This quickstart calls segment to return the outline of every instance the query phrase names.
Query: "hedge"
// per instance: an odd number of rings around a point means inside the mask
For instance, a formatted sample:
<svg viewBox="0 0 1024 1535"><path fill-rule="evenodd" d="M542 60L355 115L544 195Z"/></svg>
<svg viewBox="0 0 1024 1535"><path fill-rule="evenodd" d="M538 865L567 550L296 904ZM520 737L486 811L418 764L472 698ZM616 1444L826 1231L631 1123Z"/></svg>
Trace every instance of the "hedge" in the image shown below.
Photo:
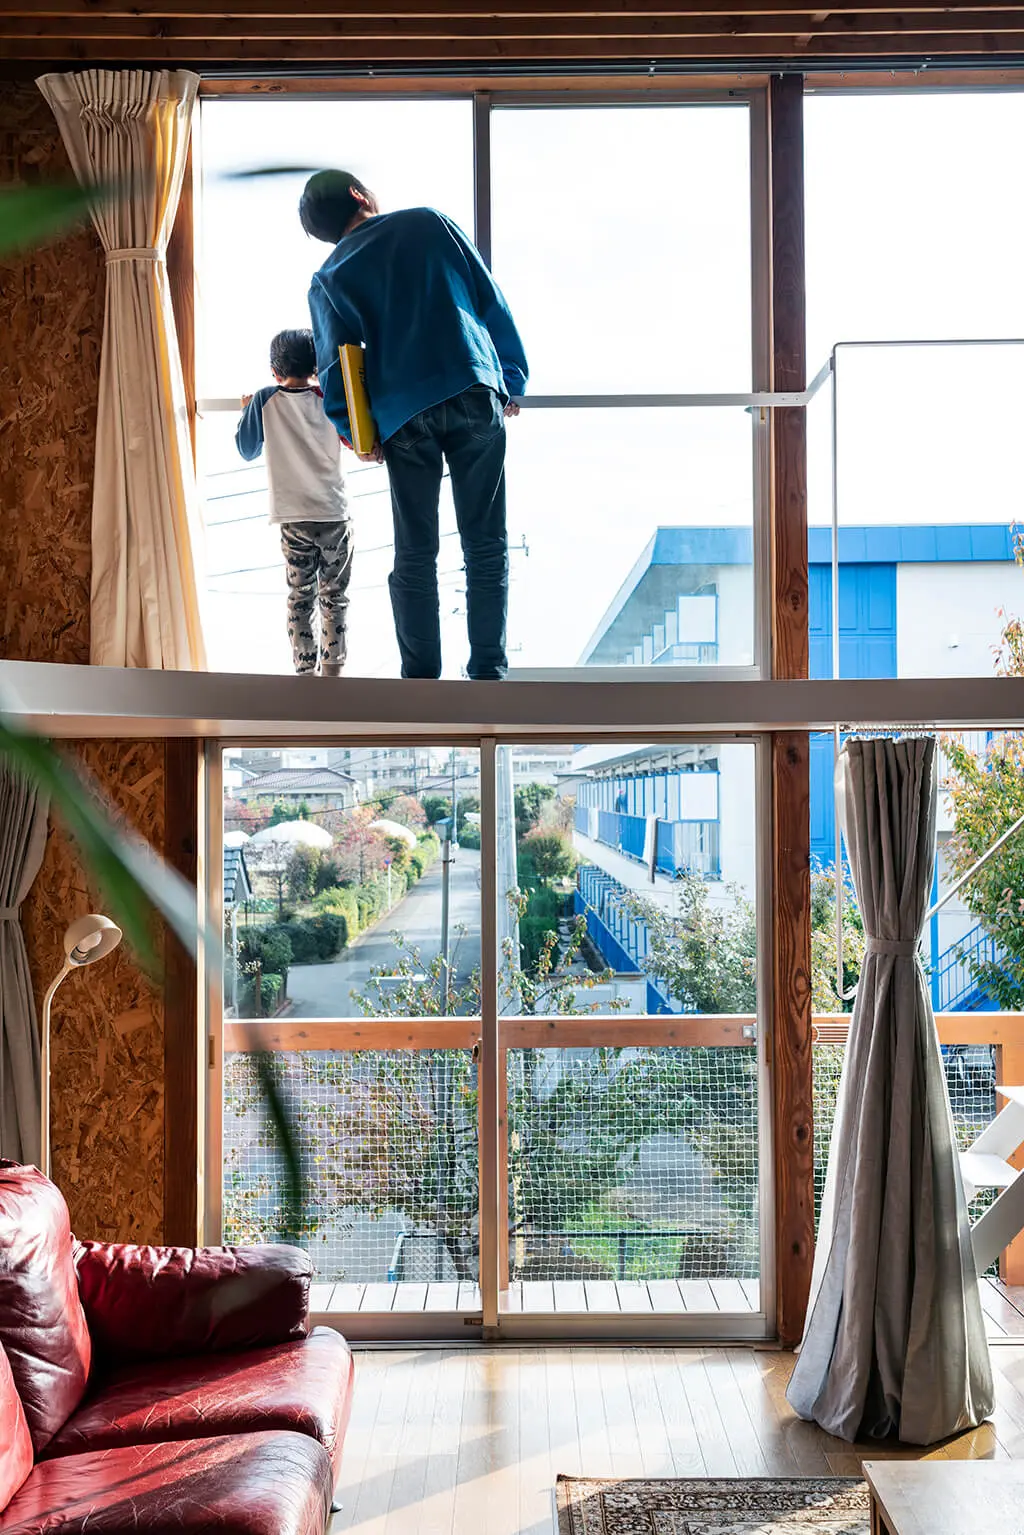
<svg viewBox="0 0 1024 1535"><path fill-rule="evenodd" d="M284 990L284 981L282 975L275 973L264 973L259 976L260 990L258 1007L256 1000L257 975L253 975L248 978L239 995L239 1015L244 1018L273 1016L280 1005Z"/></svg>
<svg viewBox="0 0 1024 1535"><path fill-rule="evenodd" d="M281 938L289 944L291 953L291 962L297 964L314 963L333 959L344 945L346 938L344 918L339 914L327 911L310 918L298 918L293 921L274 925L265 931Z"/></svg>
<svg viewBox="0 0 1024 1535"><path fill-rule="evenodd" d="M249 966L259 964L265 974L278 974L282 979L282 984L286 983L289 966L294 957L288 932L279 923L256 928L243 928L239 942L239 964Z"/></svg>

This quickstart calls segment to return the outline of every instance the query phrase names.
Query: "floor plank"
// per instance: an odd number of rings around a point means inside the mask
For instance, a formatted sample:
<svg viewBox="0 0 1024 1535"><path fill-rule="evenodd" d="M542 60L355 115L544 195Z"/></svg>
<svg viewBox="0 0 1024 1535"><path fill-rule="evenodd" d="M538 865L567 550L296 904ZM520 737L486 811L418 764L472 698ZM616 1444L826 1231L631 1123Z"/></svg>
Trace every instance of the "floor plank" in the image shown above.
<svg viewBox="0 0 1024 1535"><path fill-rule="evenodd" d="M461 1281L459 1285L458 1310L473 1313L480 1313L482 1304L479 1287L475 1282Z"/></svg>
<svg viewBox="0 0 1024 1535"><path fill-rule="evenodd" d="M677 1281L673 1280L649 1280L647 1286L654 1312L659 1313L677 1314L686 1311Z"/></svg>
<svg viewBox="0 0 1024 1535"><path fill-rule="evenodd" d="M592 1312L612 1313L619 1311L618 1292L618 1286L613 1281L593 1280L584 1281L588 1310Z"/></svg>
<svg viewBox="0 0 1024 1535"><path fill-rule="evenodd" d="M329 1310L333 1314L353 1314L359 1311L362 1303L364 1287L360 1284L342 1283L336 1283L333 1288Z"/></svg>
<svg viewBox="0 0 1024 1535"><path fill-rule="evenodd" d="M362 1286L362 1298L360 1306L360 1313L386 1313L391 1311L394 1305L397 1291L399 1287L395 1284L385 1283L370 1283Z"/></svg>
<svg viewBox="0 0 1024 1535"><path fill-rule="evenodd" d="M715 1313L718 1309L709 1281L703 1280L679 1280L678 1284L685 1308L689 1312Z"/></svg>
<svg viewBox="0 0 1024 1535"><path fill-rule="evenodd" d="M646 1283L641 1281L619 1281L617 1284L619 1308L623 1314L650 1313L653 1309L651 1296Z"/></svg>
<svg viewBox="0 0 1024 1535"><path fill-rule="evenodd" d="M458 1282L434 1282L427 1285L426 1310L430 1312L454 1312L458 1310L459 1287Z"/></svg>
<svg viewBox="0 0 1024 1535"><path fill-rule="evenodd" d="M989 1336L1007 1336L1024 1337L1024 1317L1006 1295L1001 1287L983 1280L979 1287L982 1305L986 1318L986 1328Z"/></svg>
<svg viewBox="0 0 1024 1535"><path fill-rule="evenodd" d="M554 1300L556 1312L569 1312L578 1313L587 1311L587 1303L584 1285L582 1281L556 1281L554 1285Z"/></svg>
<svg viewBox="0 0 1024 1535"><path fill-rule="evenodd" d="M554 1286L551 1281L524 1281L521 1287L522 1293L522 1309L524 1313L551 1314L555 1311Z"/></svg>
<svg viewBox="0 0 1024 1535"><path fill-rule="evenodd" d="M393 1286L396 1293L392 1309L397 1312L402 1311L407 1312L411 1311L422 1312L427 1309L428 1291L428 1285L424 1283L402 1281Z"/></svg>
<svg viewBox="0 0 1024 1535"><path fill-rule="evenodd" d="M314 1283L310 1285L309 1298L309 1311L314 1314L325 1313L330 1309L331 1297L335 1287L333 1283Z"/></svg>
<svg viewBox="0 0 1024 1535"><path fill-rule="evenodd" d="M726 1349L510 1347L356 1349L356 1392L340 1478L341 1513L333 1519L332 1535L466 1535L552 1535L551 1493L557 1473L594 1476L858 1475L862 1458L918 1458L919 1450L842 1443L796 1417L784 1396L794 1356L768 1350ZM927 1458L1024 1458L1024 1346L1008 1342L993 1350L997 1403L992 1422L926 1452Z"/></svg>
<svg viewBox="0 0 1024 1535"><path fill-rule="evenodd" d="M746 1313L750 1310L749 1303L739 1280L733 1279L710 1279L709 1284L719 1312L734 1313Z"/></svg>

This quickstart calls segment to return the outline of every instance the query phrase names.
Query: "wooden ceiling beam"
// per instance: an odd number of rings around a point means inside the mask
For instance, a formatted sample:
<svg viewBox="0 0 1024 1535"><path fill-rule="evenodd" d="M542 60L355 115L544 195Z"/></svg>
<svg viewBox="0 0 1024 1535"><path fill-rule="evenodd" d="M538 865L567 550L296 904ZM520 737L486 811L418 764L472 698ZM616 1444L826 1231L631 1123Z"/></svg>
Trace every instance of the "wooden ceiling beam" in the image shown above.
<svg viewBox="0 0 1024 1535"><path fill-rule="evenodd" d="M62 18L72 33L84 33L92 26L118 20L138 26L148 21L201 20L207 23L234 22L246 28L260 19L281 20L297 26L309 21L413 16L442 18L460 16L556 17L561 15L742 16L798 14L823 18L872 13L894 15L893 0L852 0L827 6L794 4L792 0L739 0L699 0L684 6L677 0L500 0L495 7L482 0L395 0L388 5L359 0L352 4L314 2L302 8L301 17L284 0L251 0L226 5L224 0L36 0L0 0L0 16L28 23ZM936 0L905 0L899 7L900 16L937 13ZM1021 12L1021 0L986 0L985 13ZM954 5L940 8L951 25L960 14L969 15L975 8Z"/></svg>
<svg viewBox="0 0 1024 1535"><path fill-rule="evenodd" d="M850 12L811 17L799 11L775 14L670 15L624 15L618 11L607 15L465 16L454 17L349 15L343 18L256 19L246 22L195 19L99 19L72 23L60 18L16 18L0 16L0 39L76 41L96 45L102 42L218 42L237 39L300 42L406 38L651 37L715 37L870 36L964 35L1024 31L1024 7L1016 11Z"/></svg>
<svg viewBox="0 0 1024 1535"><path fill-rule="evenodd" d="M126 41L0 38L0 59L24 62L138 64L153 62L172 64L255 63L363 63L377 65L422 61L524 62L531 60L630 59L756 61L796 60L811 65L829 60L972 58L980 55L1017 58L1024 55L1024 16L1019 31L970 34L822 35L809 28L806 32L780 37L651 37L552 35L529 37L416 38L304 40L274 40L245 37L190 41L144 38Z"/></svg>

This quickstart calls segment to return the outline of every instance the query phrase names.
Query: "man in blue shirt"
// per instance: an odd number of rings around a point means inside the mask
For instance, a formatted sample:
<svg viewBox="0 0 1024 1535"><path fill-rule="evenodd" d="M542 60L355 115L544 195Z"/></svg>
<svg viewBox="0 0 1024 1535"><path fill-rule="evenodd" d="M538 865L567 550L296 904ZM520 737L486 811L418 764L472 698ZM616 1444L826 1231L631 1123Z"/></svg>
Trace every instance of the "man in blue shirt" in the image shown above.
<svg viewBox="0 0 1024 1535"><path fill-rule="evenodd" d="M438 677L442 671L437 576L439 494L445 459L449 466L457 523L466 565L470 678L499 680L506 674L505 635L508 583L505 489L505 417L519 413L513 398L525 392L528 364L509 309L475 247L447 217L426 207L381 214L374 196L349 173L325 170L309 179L300 202L300 217L307 234L334 245L334 251L313 278L309 299L325 412L345 440L351 437L338 355L340 344L364 345L367 388L380 442L373 456L388 467L394 520L395 560L389 584L404 677Z"/></svg>

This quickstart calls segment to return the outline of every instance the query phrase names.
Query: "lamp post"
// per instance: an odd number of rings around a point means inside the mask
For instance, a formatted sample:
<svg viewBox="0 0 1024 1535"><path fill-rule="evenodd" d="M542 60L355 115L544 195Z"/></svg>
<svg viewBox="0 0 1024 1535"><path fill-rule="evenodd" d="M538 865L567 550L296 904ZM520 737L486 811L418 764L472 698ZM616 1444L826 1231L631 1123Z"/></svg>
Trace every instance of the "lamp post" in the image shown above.
<svg viewBox="0 0 1024 1535"><path fill-rule="evenodd" d="M105 915L91 913L78 919L67 928L63 942L65 957L64 965L47 990L43 1001L41 1039L41 1080L40 1169L48 1178L50 1174L50 1045L52 1000L59 986L72 971L91 965L112 952L122 940L122 930Z"/></svg>

